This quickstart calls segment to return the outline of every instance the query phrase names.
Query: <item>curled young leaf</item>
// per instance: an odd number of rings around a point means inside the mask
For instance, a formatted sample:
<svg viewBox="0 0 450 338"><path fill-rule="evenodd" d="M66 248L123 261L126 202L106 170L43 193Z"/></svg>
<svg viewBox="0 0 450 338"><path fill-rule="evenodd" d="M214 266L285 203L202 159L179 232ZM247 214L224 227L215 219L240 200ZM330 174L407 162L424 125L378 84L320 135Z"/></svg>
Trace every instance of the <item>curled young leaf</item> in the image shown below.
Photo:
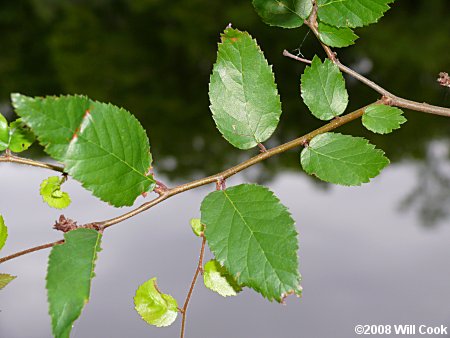
<svg viewBox="0 0 450 338"><path fill-rule="evenodd" d="M235 296L243 289L239 285L234 277L216 260L211 260L206 263L203 269L203 278L205 286L211 290L219 294L224 297L231 296Z"/></svg>
<svg viewBox="0 0 450 338"><path fill-rule="evenodd" d="M45 202L51 207L59 209L64 209L70 205L71 201L69 194L61 191L62 178L56 176L52 176L42 182L40 188L40 193L42 197L44 202Z"/></svg>
<svg viewBox="0 0 450 338"><path fill-rule="evenodd" d="M176 300L171 296L167 294L162 294L158 289L156 283L156 278L153 278L140 285L134 298L135 308L143 320L152 325L159 327L163 327L171 325L176 319L178 312L178 306Z"/></svg>
<svg viewBox="0 0 450 338"><path fill-rule="evenodd" d="M5 117L0 113L0 151L2 151L8 148L9 142L9 132L8 123Z"/></svg>
<svg viewBox="0 0 450 338"><path fill-rule="evenodd" d="M3 218L1 214L0 216L0 250L2 249L5 244L8 235L8 231Z"/></svg>
<svg viewBox="0 0 450 338"><path fill-rule="evenodd" d="M1 290L6 286L13 280L17 277L8 274L0 273L0 290Z"/></svg>
<svg viewBox="0 0 450 338"><path fill-rule="evenodd" d="M11 123L9 129L10 136L9 143L9 149L13 152L18 153L23 151L27 149L32 145L35 140L35 136L34 135L21 119L17 119L17 120Z"/></svg>
<svg viewBox="0 0 450 338"><path fill-rule="evenodd" d="M193 231L196 236L201 236L201 235L204 230L204 226L201 222L201 220L197 218L194 218L190 220L191 227Z"/></svg>

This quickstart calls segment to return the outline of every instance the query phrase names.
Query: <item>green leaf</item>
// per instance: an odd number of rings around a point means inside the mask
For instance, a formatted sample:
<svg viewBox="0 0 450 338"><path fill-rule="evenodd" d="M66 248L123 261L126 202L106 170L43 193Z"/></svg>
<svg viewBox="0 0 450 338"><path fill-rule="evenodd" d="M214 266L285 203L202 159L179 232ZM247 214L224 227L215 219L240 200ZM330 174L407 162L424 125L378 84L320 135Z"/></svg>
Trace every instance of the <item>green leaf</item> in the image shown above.
<svg viewBox="0 0 450 338"><path fill-rule="evenodd" d="M349 186L358 185L369 182L370 178L377 176L380 172L389 162L382 150L377 149L364 138L348 136L337 133L325 133L314 137L306 148L301 152L301 163L303 168L308 174L316 176L322 180L327 182Z"/></svg>
<svg viewBox="0 0 450 338"><path fill-rule="evenodd" d="M272 26L276 26L286 28L293 28L300 27L304 21L310 14L312 10L312 0L253 0L253 6L258 14L264 22Z"/></svg>
<svg viewBox="0 0 450 338"><path fill-rule="evenodd" d="M27 149L32 145L35 140L35 136L27 126L23 123L22 119L18 119L11 123L9 130L10 135L9 142L9 149L13 152L18 153L23 151Z"/></svg>
<svg viewBox="0 0 450 338"><path fill-rule="evenodd" d="M314 56L311 66L306 67L301 78L301 95L304 101L314 116L322 120L329 120L342 114L346 109L348 102L348 95L345 86L345 81L338 67L327 58L323 64L317 56Z"/></svg>
<svg viewBox="0 0 450 338"><path fill-rule="evenodd" d="M201 236L201 235L204 230L204 225L202 224L201 223L200 219L194 218L190 220L191 227L193 231L196 236Z"/></svg>
<svg viewBox="0 0 450 338"><path fill-rule="evenodd" d="M330 25L337 27L361 27L378 21L390 7L387 5L394 0L338 0L340 1L332 0L318 0L318 16L320 20Z"/></svg>
<svg viewBox="0 0 450 338"><path fill-rule="evenodd" d="M203 269L203 277L205 286L211 290L219 294L224 297L231 296L236 296L242 289L237 283L236 279L232 276L229 273L217 260L211 260L206 263Z"/></svg>
<svg viewBox="0 0 450 338"><path fill-rule="evenodd" d="M209 87L210 108L217 127L224 137L234 146L241 149L249 149L266 140L270 137L276 128L281 114L281 105L272 70L255 40L247 32L243 32L228 27L221 36L222 40L218 48L217 61L214 65Z"/></svg>
<svg viewBox="0 0 450 338"><path fill-rule="evenodd" d="M156 278L153 278L140 285L134 298L135 308L143 320L152 325L159 327L163 327L171 325L176 319L178 312L178 306L176 300L171 296L167 294L162 294L158 289L156 283Z"/></svg>
<svg viewBox="0 0 450 338"><path fill-rule="evenodd" d="M54 208L61 209L65 208L69 206L71 202L70 196L66 192L62 192L61 189L62 179L57 176L52 176L42 182L40 188L40 193L42 197L44 202L46 202L49 206Z"/></svg>
<svg viewBox="0 0 450 338"><path fill-rule="evenodd" d="M322 42L327 45L331 47L346 47L355 43L355 41L358 37L353 31L352 29L346 27L340 28L334 27L321 22L319 22L318 27L319 37Z"/></svg>
<svg viewBox="0 0 450 338"><path fill-rule="evenodd" d="M64 163L66 171L97 197L118 207L132 204L140 194L154 188L155 183L152 175L147 175L151 162L149 143L146 133L136 118L127 111L112 105L93 101L84 96L69 96L38 98L32 98L17 94L12 94L12 101L16 111L31 128L49 155Z"/></svg>
<svg viewBox="0 0 450 338"><path fill-rule="evenodd" d="M381 104L373 104L366 108L364 113L362 117L362 122L365 127L369 130L376 133L382 134L386 134L391 132L396 129L399 129L401 125L407 121L403 115L403 111L395 107L388 106Z"/></svg>
<svg viewBox="0 0 450 338"><path fill-rule="evenodd" d="M5 244L6 240L8 236L8 231L3 218L1 214L0 217L0 250L2 249Z"/></svg>
<svg viewBox="0 0 450 338"><path fill-rule="evenodd" d="M13 280L17 277L8 274L0 273L0 290L1 290L6 286Z"/></svg>
<svg viewBox="0 0 450 338"><path fill-rule="evenodd" d="M287 294L300 292L297 250L298 246L297 235L293 220L287 209L270 190L263 186L248 184L242 184L228 189L210 193L203 201L201 205L201 219L206 228L205 235L210 248L217 260L237 281L239 285L251 287L269 300L275 299L280 302Z"/></svg>
<svg viewBox="0 0 450 338"><path fill-rule="evenodd" d="M95 275L94 271L97 254L100 250L101 234L95 230L83 228L81 228L65 233L65 243L53 247L49 257L46 287L48 291L49 312L52 319L52 327L53 333L56 338L60 338L69 337L74 321L79 317L84 306L89 300L91 281Z"/></svg>
<svg viewBox="0 0 450 338"><path fill-rule="evenodd" d="M8 123L5 117L0 113L0 151L2 151L8 148L9 142L9 132Z"/></svg>

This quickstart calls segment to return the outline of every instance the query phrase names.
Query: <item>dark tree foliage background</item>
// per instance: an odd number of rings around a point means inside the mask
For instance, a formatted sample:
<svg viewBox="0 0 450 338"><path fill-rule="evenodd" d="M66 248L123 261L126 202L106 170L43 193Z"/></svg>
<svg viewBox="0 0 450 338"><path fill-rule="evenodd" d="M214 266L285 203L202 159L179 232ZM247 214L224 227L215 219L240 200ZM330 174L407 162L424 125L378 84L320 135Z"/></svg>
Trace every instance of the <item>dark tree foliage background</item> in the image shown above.
<svg viewBox="0 0 450 338"><path fill-rule="evenodd" d="M294 138L315 128L322 123L311 116L300 99L299 82L304 66L282 56L282 49L294 50L299 47L306 58L312 58L314 53L324 56L312 33L305 37L308 28L289 30L270 27L261 22L249 1L180 0L169 2L162 0L27 0L0 3L0 111L12 115L9 103L9 93L19 92L29 95L40 95L79 93L101 101L110 101L134 113L148 131L157 171L177 180L186 180L220 171L251 155L234 149L219 136L209 113L208 84L220 34L228 23L240 29L249 31L257 40L274 69L283 105L283 113L280 125L268 146ZM339 59L399 96L446 106L450 106L450 90L439 86L436 80L439 71L450 71L448 51L450 1L399 0L379 23L355 31L360 37L355 46L339 50ZM430 178L418 181L418 187L425 196L421 207L441 205L438 213L446 215L450 179L435 170L427 152L429 142L440 138L449 142L450 124L445 118L414 112L407 114L408 121L400 131L384 136L377 136L362 128L359 120L340 130L367 137L386 152L391 161L412 160L426 167L435 186L443 187L437 194L435 190L427 196ZM300 172L297 151L264 162L254 178L260 181L268 180L277 172L284 169ZM379 95L350 78L347 84L350 95L349 111L375 100ZM35 146L33 156L40 156L43 152ZM437 213L428 208L430 218Z"/></svg>

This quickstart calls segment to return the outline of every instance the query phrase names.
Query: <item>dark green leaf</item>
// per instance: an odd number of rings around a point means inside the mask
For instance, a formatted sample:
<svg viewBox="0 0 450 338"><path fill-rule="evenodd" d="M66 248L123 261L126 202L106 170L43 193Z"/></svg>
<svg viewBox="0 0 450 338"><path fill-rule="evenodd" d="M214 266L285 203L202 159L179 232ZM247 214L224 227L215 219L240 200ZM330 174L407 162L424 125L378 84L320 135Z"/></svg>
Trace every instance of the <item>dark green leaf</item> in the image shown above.
<svg viewBox="0 0 450 338"><path fill-rule="evenodd" d="M69 206L71 202L70 196L66 192L62 192L61 189L62 179L57 176L52 176L42 182L40 188L40 193L43 199L49 206L54 208L61 209L65 208Z"/></svg>
<svg viewBox="0 0 450 338"><path fill-rule="evenodd" d="M205 286L211 290L219 294L224 297L231 296L236 296L242 289L237 283L236 279L232 276L229 273L219 262L215 260L211 260L204 265L203 272L203 277Z"/></svg>
<svg viewBox="0 0 450 338"><path fill-rule="evenodd" d="M109 104L100 103L83 96L70 96L39 98L32 98L17 94L12 94L12 100L16 111L31 128L36 135L48 154L59 161L63 162L68 173L96 196L116 206L132 205L136 197L154 187L154 180L151 175L147 175L151 161L148 139L145 131L135 117L125 110Z"/></svg>
<svg viewBox="0 0 450 338"><path fill-rule="evenodd" d="M176 300L170 295L160 293L156 285L156 278L152 278L140 286L137 290L134 298L135 308L143 320L152 325L159 327L163 327L171 325L176 319L178 312L178 306Z"/></svg>
<svg viewBox="0 0 450 338"><path fill-rule="evenodd" d="M353 44L358 37L356 34L354 34L352 29L346 27L340 28L334 27L320 22L318 26L319 36L320 40L325 44L331 47L346 47Z"/></svg>
<svg viewBox="0 0 450 338"><path fill-rule="evenodd" d="M219 45L217 58L210 81L209 89L210 107L217 127L224 137L234 146L241 149L249 149L266 140L270 137L276 128L281 114L281 105L275 82L273 73L257 43L248 33L229 28L221 35L222 41Z"/></svg>
<svg viewBox="0 0 450 338"><path fill-rule="evenodd" d="M4 222L2 215L0 215L0 250L2 249L5 244L6 240L8 236L8 230Z"/></svg>
<svg viewBox="0 0 450 338"><path fill-rule="evenodd" d="M256 11L263 21L269 25L287 28L295 28L301 26L306 18L310 15L312 8L312 0L253 0L253 5Z"/></svg>
<svg viewBox="0 0 450 338"><path fill-rule="evenodd" d="M0 151L2 151L8 148L9 140L9 132L8 123L5 117L0 113Z"/></svg>
<svg viewBox="0 0 450 338"><path fill-rule="evenodd" d="M301 78L301 96L313 115L322 120L329 120L342 114L346 109L348 102L348 95L345 86L345 81L338 67L327 58L323 64L316 55L313 59L311 66L306 67Z"/></svg>
<svg viewBox="0 0 450 338"><path fill-rule="evenodd" d="M367 107L362 117L362 122L365 127L369 130L376 133L384 134L389 133L396 129L399 129L401 125L407 121L403 115L403 111L395 107L388 106L380 104L374 104Z"/></svg>
<svg viewBox="0 0 450 338"><path fill-rule="evenodd" d="M6 286L13 280L17 277L8 274L0 273L0 290L1 290Z"/></svg>
<svg viewBox="0 0 450 338"><path fill-rule="evenodd" d="M239 285L251 287L268 299L281 301L285 295L300 292L297 250L298 248L297 233L294 226L294 222L287 209L270 190L262 186L247 184L242 184L225 190L212 192L203 201L201 207L201 219L206 228L205 235L211 250L220 264L224 266L237 281Z"/></svg>
<svg viewBox="0 0 450 338"><path fill-rule="evenodd" d="M318 0L318 16L320 20L330 25L338 27L351 27L351 28L364 26L378 21L390 7L387 5L394 0Z"/></svg>
<svg viewBox="0 0 450 338"><path fill-rule="evenodd" d="M69 337L74 321L79 317L84 306L89 301L90 290L92 278L95 276L94 271L97 254L100 250L101 234L95 230L83 228L80 228L75 230L65 233L65 243L53 247L49 257L46 287L48 291L49 312L52 319L52 327L53 333L56 338L64 338Z"/></svg>
<svg viewBox="0 0 450 338"><path fill-rule="evenodd" d="M349 186L358 185L369 182L370 178L377 176L380 172L389 162L382 150L377 149L364 138L348 136L337 133L325 133L314 137L306 148L301 152L301 163L304 170L309 174L314 175L322 180L327 182Z"/></svg>

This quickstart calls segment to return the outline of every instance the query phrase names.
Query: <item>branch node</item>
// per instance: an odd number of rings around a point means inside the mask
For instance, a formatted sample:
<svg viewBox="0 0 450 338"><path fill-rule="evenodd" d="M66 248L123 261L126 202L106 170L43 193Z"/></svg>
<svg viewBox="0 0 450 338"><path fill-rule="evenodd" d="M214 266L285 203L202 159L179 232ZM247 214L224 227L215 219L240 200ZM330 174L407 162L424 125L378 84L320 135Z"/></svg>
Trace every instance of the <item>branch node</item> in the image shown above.
<svg viewBox="0 0 450 338"><path fill-rule="evenodd" d="M56 230L61 231L65 233L78 228L77 222L65 217L64 215L60 215L59 220L55 222L55 223L53 227Z"/></svg>
<svg viewBox="0 0 450 338"><path fill-rule="evenodd" d="M259 147L261 153L267 152L267 148L261 143L258 143L258 147Z"/></svg>
<svg viewBox="0 0 450 338"><path fill-rule="evenodd" d="M445 86L450 88L450 77L448 73L446 72L440 72L439 74L439 78L437 79L438 83L442 86Z"/></svg>
<svg viewBox="0 0 450 338"><path fill-rule="evenodd" d="M156 184L156 188L155 186L154 190L157 194L161 196L162 195L168 191L169 189L165 184L160 181L156 180L155 179Z"/></svg>

